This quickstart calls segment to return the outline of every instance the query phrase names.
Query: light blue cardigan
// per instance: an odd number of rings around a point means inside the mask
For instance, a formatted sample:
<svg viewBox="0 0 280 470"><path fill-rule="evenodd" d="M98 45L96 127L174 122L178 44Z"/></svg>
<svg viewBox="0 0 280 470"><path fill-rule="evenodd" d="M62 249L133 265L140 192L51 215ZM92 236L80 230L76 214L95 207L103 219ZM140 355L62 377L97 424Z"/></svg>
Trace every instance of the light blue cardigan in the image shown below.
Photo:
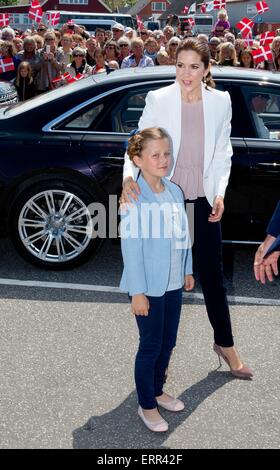
<svg viewBox="0 0 280 470"><path fill-rule="evenodd" d="M121 215L121 246L124 265L123 273L120 284L120 289L132 295L143 293L149 296L161 296L166 292L168 285L171 261L171 238L164 237L164 219L163 212L160 210L160 224L155 228L158 228L158 238L152 238L152 231L151 216L143 215L143 204L150 204L154 203L159 204L155 195L143 177L140 174L138 182L141 192L136 203L133 200L133 206ZM187 217L184 206L184 200L182 191L177 185L171 182L166 178L162 178L163 182L173 196L176 203L176 210L180 213L181 220L182 238L178 239L179 245L182 252L182 262L181 269L182 287L184 283L184 276L188 274L192 274L192 256ZM129 227L134 232L134 236L124 236ZM146 238L141 237L141 230L147 230Z"/></svg>

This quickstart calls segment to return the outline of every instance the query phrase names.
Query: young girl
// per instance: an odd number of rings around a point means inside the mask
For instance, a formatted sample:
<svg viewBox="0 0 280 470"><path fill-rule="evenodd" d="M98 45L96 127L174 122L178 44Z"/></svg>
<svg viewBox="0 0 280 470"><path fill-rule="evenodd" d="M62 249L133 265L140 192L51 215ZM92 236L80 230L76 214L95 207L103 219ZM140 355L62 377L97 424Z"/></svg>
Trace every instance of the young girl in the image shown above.
<svg viewBox="0 0 280 470"><path fill-rule="evenodd" d="M230 29L230 24L228 20L228 16L226 10L223 10L223 9L218 12L217 20L214 26L214 35L217 37L224 36L225 32Z"/></svg>
<svg viewBox="0 0 280 470"><path fill-rule="evenodd" d="M28 61L24 61L19 64L17 72L17 76L14 83L17 90L19 101L24 101L31 98L35 96L36 90L34 82L32 76L32 71L31 66Z"/></svg>
<svg viewBox="0 0 280 470"><path fill-rule="evenodd" d="M143 130L129 139L128 156L141 171L138 181L141 191L136 202L122 211L121 230L121 242L124 265L124 270L120 286L122 290L127 291L132 298L131 306L133 315L135 314L140 336L140 342L135 363L135 378L139 404L138 414L149 429L156 432L168 431L168 423L159 415L158 406L174 412L181 411L184 407L183 402L163 392L165 375L172 351L175 346L182 302L182 287L190 291L194 285L192 274L192 259L187 219L184 209L184 199L181 189L164 177L168 174L171 164L171 143L168 135L162 128L149 128Z"/></svg>

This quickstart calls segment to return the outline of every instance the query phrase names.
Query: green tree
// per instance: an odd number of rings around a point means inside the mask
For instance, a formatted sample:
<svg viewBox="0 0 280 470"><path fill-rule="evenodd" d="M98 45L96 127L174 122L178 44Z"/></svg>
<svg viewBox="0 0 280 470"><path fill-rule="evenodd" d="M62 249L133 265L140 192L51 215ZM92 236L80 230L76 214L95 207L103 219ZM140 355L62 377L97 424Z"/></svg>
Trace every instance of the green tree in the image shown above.
<svg viewBox="0 0 280 470"><path fill-rule="evenodd" d="M0 0L0 6L4 6L15 5L17 4L17 0Z"/></svg>
<svg viewBox="0 0 280 470"><path fill-rule="evenodd" d="M109 7L112 11L116 11L118 8L126 6L133 6L139 0L105 0L105 2Z"/></svg>

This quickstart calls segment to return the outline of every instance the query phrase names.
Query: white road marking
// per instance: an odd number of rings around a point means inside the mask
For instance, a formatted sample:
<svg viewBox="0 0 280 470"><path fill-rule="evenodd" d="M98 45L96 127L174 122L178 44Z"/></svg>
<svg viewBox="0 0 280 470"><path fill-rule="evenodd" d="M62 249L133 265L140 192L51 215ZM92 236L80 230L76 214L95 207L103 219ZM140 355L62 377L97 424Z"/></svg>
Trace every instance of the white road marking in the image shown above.
<svg viewBox="0 0 280 470"><path fill-rule="evenodd" d="M86 291L110 293L121 293L118 287L111 286L97 285L86 284L68 283L64 283L43 281L27 280L23 280L0 278L0 285L27 287L52 288L55 289L65 289ZM257 297L233 296L228 296L228 301L240 304L266 305L273 306L280 306L280 300L278 299L263 298ZM199 293L184 293L184 297L188 298L191 300L203 300L203 295Z"/></svg>

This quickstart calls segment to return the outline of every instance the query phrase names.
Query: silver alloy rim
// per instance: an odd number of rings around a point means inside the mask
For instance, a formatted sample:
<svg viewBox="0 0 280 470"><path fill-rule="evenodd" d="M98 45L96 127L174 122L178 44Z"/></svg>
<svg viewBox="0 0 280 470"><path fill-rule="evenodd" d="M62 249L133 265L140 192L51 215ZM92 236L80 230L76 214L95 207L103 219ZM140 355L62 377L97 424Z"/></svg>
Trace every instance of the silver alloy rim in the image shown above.
<svg viewBox="0 0 280 470"><path fill-rule="evenodd" d="M18 229L21 240L25 247L33 256L42 261L47 261L55 264L71 260L78 257L86 248L91 240L92 232L92 221L90 213L87 207L82 200L72 193L61 190L47 190L35 195L25 203L20 213L18 223Z"/></svg>

